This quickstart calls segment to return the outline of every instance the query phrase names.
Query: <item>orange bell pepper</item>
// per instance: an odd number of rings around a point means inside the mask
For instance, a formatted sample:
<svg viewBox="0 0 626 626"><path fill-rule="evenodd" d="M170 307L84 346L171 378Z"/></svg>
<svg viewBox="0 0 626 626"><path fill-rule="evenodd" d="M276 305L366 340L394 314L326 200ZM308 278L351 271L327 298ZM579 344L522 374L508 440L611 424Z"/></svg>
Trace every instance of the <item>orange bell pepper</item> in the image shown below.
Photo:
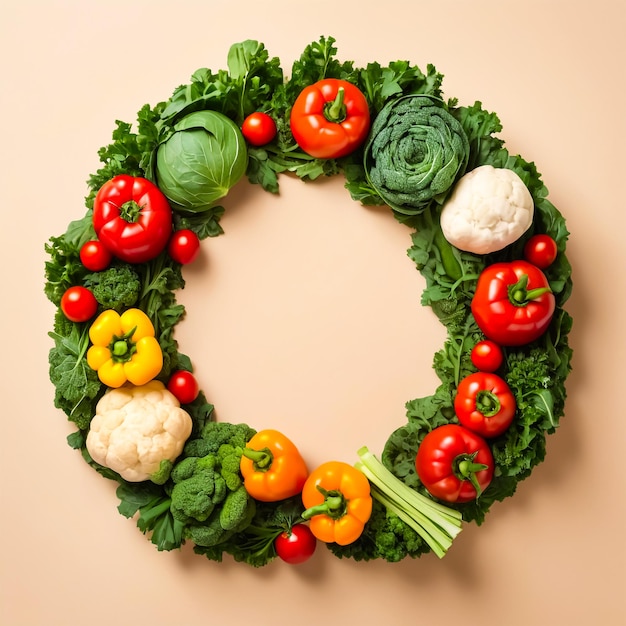
<svg viewBox="0 0 626 626"><path fill-rule="evenodd" d="M310 521L310 528L316 538L324 542L346 545L355 541L362 534L365 524L369 520L372 510L372 499L369 481L362 472L347 463L332 461L321 465L311 473L302 490L302 501L305 508L302 518Z"/></svg>
<svg viewBox="0 0 626 626"><path fill-rule="evenodd" d="M264 502L275 502L299 494L308 476L308 469L305 462L293 442L280 432L271 429L267 429L258 432L250 439L243 451L240 463L240 470L244 480L244 485L250 496L256 500Z"/></svg>

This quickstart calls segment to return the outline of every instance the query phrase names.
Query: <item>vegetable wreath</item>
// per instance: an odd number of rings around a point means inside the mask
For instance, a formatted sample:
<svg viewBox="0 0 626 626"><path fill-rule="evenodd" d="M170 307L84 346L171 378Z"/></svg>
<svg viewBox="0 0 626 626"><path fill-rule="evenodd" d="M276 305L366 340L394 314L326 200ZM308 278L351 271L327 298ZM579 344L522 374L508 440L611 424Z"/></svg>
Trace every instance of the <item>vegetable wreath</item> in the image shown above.
<svg viewBox="0 0 626 626"><path fill-rule="evenodd" d="M49 360L55 402L77 429L67 440L99 474L118 482L119 513L132 518L159 550L172 550L189 541L197 553L219 562L225 554L256 567L279 557L292 564L308 559L321 541L338 557L397 561L431 551L442 558L466 522L481 524L493 503L510 496L546 454L546 436L555 431L563 414L572 353L567 340L573 321L563 307L571 292L571 269L565 253L568 231L533 164L510 154L496 135L502 127L496 114L442 97L442 75L430 64L425 72L405 61L359 67L337 60L333 37L308 45L286 79L279 61L255 40L232 45L224 71L199 70L165 102L139 110L136 128L117 120L111 143L98 151L103 166L88 179L87 213L46 245L45 294L57 306ZM422 299L447 329L447 339L432 364L441 382L432 395L407 401L407 420L390 435L378 458L363 446L352 464L333 460L309 469L293 438L269 428L257 432L246 424L219 422L193 374L191 360L179 351L173 330L185 312L174 294L185 285L181 269L197 257L202 239L222 234L220 200L242 176L276 194L279 174L285 171L307 181L342 173L351 198L365 205L386 205L413 233L408 254L427 281Z"/></svg>

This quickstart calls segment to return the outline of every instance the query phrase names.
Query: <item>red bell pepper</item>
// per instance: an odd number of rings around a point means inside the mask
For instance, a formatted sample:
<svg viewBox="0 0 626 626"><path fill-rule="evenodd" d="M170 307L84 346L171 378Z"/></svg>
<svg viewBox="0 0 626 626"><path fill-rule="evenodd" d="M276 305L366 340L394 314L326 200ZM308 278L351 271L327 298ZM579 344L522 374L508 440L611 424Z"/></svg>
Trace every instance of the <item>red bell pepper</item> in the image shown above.
<svg viewBox="0 0 626 626"><path fill-rule="evenodd" d="M459 383L454 401L454 409L460 423L467 428L480 435L487 438L495 437L506 431L514 419L516 408L515 398L506 381L496 374L487 372L477 372L467 376Z"/></svg>
<svg viewBox="0 0 626 626"><path fill-rule="evenodd" d="M154 258L165 248L172 233L172 211L165 196L156 185L146 179L123 174L114 177L102 186L95 197L93 209L93 225L99 240L114 256L129 263L143 263Z"/></svg>
<svg viewBox="0 0 626 626"><path fill-rule="evenodd" d="M363 93L353 84L343 80L329 78L317 82L305 88L298 96L294 102L290 116L290 127L295 140L303 151L316 158L328 159L341 157L351 153L363 143L369 131L370 125L370 115L367 101Z"/></svg>
<svg viewBox="0 0 626 626"><path fill-rule="evenodd" d="M487 443L480 436L457 424L447 424L438 427L428 433L419 446L416 458L416 469L419 479L430 494L441 500L452 503L461 503L473 500L480 496L492 480L494 469L493 456Z"/></svg>
<svg viewBox="0 0 626 626"><path fill-rule="evenodd" d="M539 337L547 330L555 309L555 299L545 275L540 269L524 260L517 260L507 263L496 263L485 268L479 277L471 306L472 313L479 327L487 338L503 346L517 346L529 343Z"/></svg>

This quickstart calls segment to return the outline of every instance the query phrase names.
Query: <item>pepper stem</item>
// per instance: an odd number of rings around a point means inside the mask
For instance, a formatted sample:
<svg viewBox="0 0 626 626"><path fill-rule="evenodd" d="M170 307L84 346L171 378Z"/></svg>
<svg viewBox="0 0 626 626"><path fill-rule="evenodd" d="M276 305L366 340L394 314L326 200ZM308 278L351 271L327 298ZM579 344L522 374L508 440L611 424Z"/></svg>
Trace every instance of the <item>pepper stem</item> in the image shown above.
<svg viewBox="0 0 626 626"><path fill-rule="evenodd" d="M552 291L550 287L544 287L527 290L527 286L529 278L527 274L523 274L515 284L509 285L508 290L509 299L513 305L522 307L526 305L531 301L546 293L551 293Z"/></svg>
<svg viewBox="0 0 626 626"><path fill-rule="evenodd" d="M480 390L476 396L476 408L484 417L491 417L498 414L501 408L501 404L499 399L496 394L489 390Z"/></svg>
<svg viewBox="0 0 626 626"><path fill-rule="evenodd" d="M344 102L344 87L339 87L337 95L333 101L327 102L324 108L324 115L328 121L336 123L341 123L347 118L347 111Z"/></svg>
<svg viewBox="0 0 626 626"><path fill-rule="evenodd" d="M131 340L137 328L136 326L122 336L113 336L112 340L109 346L109 351L110 349L112 359L116 362L128 362L136 352L136 344Z"/></svg>
<svg viewBox="0 0 626 626"><path fill-rule="evenodd" d="M265 472L269 470L272 464L274 458L272 452L267 448L259 450L247 447L245 447L242 453L243 455L253 461L255 471Z"/></svg>
<svg viewBox="0 0 626 626"><path fill-rule="evenodd" d="M120 210L120 217L129 223L136 223L143 207L133 200L130 200L121 205Z"/></svg>
<svg viewBox="0 0 626 626"><path fill-rule="evenodd" d="M318 505L309 508L301 514L302 520L308 520L317 515L325 515L335 520L339 519L345 515L347 508L347 502L342 493L337 490L328 491L319 485L316 487L324 497L324 502Z"/></svg>
<svg viewBox="0 0 626 626"><path fill-rule="evenodd" d="M488 465L473 462L478 452L474 452L473 454L462 454L457 457L454 462L454 471L458 478L462 480L469 480L477 493L476 498L479 498L482 493L482 489L476 476L477 472L488 469Z"/></svg>

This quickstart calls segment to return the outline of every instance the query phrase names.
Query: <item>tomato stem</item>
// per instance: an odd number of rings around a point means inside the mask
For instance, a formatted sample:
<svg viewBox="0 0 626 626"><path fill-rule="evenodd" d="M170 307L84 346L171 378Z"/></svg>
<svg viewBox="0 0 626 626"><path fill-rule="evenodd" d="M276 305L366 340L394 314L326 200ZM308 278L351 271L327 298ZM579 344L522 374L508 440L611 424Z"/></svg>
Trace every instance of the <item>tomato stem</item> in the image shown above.
<svg viewBox="0 0 626 626"><path fill-rule="evenodd" d="M347 111L344 102L344 87L339 87L335 101L327 102L324 108L324 115L329 122L339 123L344 122L347 116Z"/></svg>
<svg viewBox="0 0 626 626"><path fill-rule="evenodd" d="M501 408L500 400L496 394L489 390L480 390L476 396L476 407L479 412L486 417L490 417L497 415Z"/></svg>

